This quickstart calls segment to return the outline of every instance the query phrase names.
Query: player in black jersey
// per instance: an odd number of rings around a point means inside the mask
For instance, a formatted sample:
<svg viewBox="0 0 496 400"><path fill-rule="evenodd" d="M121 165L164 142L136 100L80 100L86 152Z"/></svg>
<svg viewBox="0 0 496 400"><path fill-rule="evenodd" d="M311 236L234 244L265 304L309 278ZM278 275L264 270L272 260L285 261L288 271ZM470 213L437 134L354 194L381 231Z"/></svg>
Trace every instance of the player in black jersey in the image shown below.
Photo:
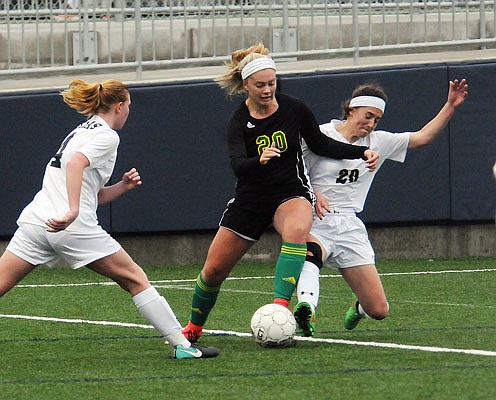
<svg viewBox="0 0 496 400"><path fill-rule="evenodd" d="M218 79L218 83L230 96L246 91L247 97L231 117L228 126L228 145L231 164L237 179L234 198L230 200L219 224L219 229L209 249L206 261L195 285L191 312L188 324L183 330L183 334L191 341L196 342L202 333L203 327L215 303L222 283L239 260L261 236L271 223L284 240L276 266L275 277L274 303L288 306L307 253L306 242L312 222L314 196L306 174L302 156L301 139L304 138L309 147L317 154L335 158L364 159L371 170L375 169L379 155L366 147L348 145L329 138L322 134L313 114L303 102L289 96L276 92L276 66L263 44L233 52L228 72Z"/></svg>

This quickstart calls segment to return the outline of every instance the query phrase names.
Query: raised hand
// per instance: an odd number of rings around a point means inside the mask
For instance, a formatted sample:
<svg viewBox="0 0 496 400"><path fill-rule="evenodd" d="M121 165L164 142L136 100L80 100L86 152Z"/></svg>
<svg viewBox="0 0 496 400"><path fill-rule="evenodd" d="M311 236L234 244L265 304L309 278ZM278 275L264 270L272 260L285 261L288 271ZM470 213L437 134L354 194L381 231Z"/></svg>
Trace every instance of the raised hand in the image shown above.
<svg viewBox="0 0 496 400"><path fill-rule="evenodd" d="M454 81L450 81L449 85L448 102L455 108L462 104L465 100L468 94L468 85L465 78L460 81L456 79Z"/></svg>

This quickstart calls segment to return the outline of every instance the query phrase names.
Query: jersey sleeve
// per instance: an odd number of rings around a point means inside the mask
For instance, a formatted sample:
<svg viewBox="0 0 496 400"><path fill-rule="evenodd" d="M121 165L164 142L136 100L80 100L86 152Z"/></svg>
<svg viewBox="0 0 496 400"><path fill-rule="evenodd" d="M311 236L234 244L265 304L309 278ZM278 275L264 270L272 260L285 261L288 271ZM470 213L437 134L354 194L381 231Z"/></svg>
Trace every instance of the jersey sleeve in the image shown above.
<svg viewBox="0 0 496 400"><path fill-rule="evenodd" d="M397 133L393 133L385 131L375 131L374 134L373 141L371 141L371 148L377 148L383 158L398 162L404 162L408 150L408 146L410 138L410 132Z"/></svg>
<svg viewBox="0 0 496 400"><path fill-rule="evenodd" d="M318 124L311 110L302 103L300 103L300 110L302 121L302 136L306 143L309 149L317 155L324 156L336 159L357 159L364 158L364 152L369 148L364 146L356 146L340 142L325 135L321 132Z"/></svg>
<svg viewBox="0 0 496 400"><path fill-rule="evenodd" d="M313 166L315 162L315 158L317 157L308 147L304 139L302 139L301 144L303 159L305 166L306 169L309 176L312 176L312 172Z"/></svg>
<svg viewBox="0 0 496 400"><path fill-rule="evenodd" d="M120 140L117 132L111 129L102 129L95 133L95 137L78 150L87 157L90 163L89 168L97 168L115 154L119 145Z"/></svg>

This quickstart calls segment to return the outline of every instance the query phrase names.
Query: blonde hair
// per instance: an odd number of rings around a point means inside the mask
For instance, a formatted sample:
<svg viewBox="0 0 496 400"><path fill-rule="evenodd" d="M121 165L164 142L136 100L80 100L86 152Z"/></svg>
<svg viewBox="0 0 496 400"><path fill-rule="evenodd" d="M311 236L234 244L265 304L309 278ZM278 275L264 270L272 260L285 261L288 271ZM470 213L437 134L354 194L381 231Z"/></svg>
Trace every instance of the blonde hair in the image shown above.
<svg viewBox="0 0 496 400"><path fill-rule="evenodd" d="M241 76L241 71L245 65L256 58L265 57L270 54L269 50L264 46L262 42L260 42L256 45L254 45L246 49L241 49L232 53L231 62L226 62L225 64L228 68L227 72L216 80L220 87L227 92L230 96L235 95L244 91L243 84L243 80Z"/></svg>
<svg viewBox="0 0 496 400"><path fill-rule="evenodd" d="M126 101L129 94L129 90L122 82L115 80L106 80L100 83L91 84L81 79L76 79L71 82L68 88L60 93L63 98L64 102L79 113L84 115L88 118L99 112L107 112L112 104Z"/></svg>

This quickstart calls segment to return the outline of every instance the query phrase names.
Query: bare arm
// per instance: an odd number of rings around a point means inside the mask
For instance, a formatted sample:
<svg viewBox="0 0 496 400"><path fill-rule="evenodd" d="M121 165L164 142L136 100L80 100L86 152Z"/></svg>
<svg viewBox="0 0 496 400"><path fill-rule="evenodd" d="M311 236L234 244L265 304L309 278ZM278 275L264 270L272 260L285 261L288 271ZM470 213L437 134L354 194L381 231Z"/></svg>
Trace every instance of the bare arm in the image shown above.
<svg viewBox="0 0 496 400"><path fill-rule="evenodd" d="M463 79L459 82L458 80L450 81L449 86L448 99L436 116L422 128L419 131L411 133L408 149L416 149L427 145L432 142L445 127L454 114L456 109L464 102L466 97L468 94L467 90L468 86L465 79Z"/></svg>
<svg viewBox="0 0 496 400"><path fill-rule="evenodd" d="M77 217L79 213L80 200L83 174L84 169L90 165L89 161L85 155L77 151L66 164L66 186L69 205L69 209L63 217L59 218L51 218L46 221L46 225L49 227L49 232L55 232L66 229Z"/></svg>
<svg viewBox="0 0 496 400"><path fill-rule="evenodd" d="M115 184L110 186L104 187L99 191L98 196L98 205L108 203L116 199L126 192L133 189L142 184L139 172L134 168L123 174L122 180Z"/></svg>

